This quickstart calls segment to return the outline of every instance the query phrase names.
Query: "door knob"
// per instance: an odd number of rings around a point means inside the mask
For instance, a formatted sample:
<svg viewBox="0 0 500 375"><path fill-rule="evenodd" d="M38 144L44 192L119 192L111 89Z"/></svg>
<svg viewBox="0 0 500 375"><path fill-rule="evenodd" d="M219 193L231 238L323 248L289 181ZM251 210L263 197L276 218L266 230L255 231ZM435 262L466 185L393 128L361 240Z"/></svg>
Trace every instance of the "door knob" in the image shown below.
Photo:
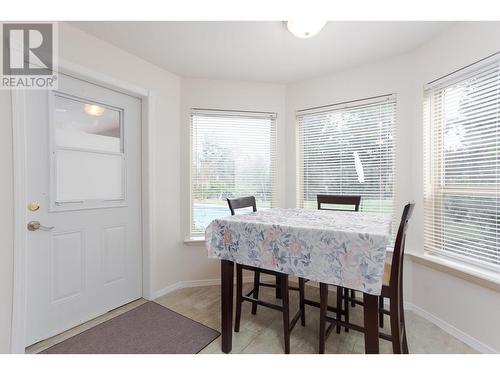
<svg viewBox="0 0 500 375"><path fill-rule="evenodd" d="M41 222L35 221L30 221L27 225L27 229L30 231L35 231L39 229L46 231L52 230L54 228L53 226L49 227L44 226L39 223Z"/></svg>

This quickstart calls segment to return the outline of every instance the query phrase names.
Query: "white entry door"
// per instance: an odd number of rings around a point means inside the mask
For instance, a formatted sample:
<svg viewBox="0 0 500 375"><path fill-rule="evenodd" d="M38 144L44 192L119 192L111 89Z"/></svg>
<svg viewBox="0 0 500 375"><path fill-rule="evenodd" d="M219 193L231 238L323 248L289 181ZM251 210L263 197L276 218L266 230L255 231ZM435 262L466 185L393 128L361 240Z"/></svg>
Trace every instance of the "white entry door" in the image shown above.
<svg viewBox="0 0 500 375"><path fill-rule="evenodd" d="M27 295L26 346L56 334L142 296L141 151L141 100L79 79L59 74L59 90L50 92L34 90L25 92L27 166L26 206L27 212Z"/></svg>

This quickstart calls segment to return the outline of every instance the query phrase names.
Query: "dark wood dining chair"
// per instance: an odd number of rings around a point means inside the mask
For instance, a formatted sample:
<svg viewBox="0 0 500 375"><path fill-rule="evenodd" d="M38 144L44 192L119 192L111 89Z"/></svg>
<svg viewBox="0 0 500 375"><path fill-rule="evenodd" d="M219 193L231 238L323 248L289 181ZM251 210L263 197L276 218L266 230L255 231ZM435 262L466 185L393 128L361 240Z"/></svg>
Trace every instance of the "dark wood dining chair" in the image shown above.
<svg viewBox="0 0 500 375"><path fill-rule="evenodd" d="M257 211L256 200L254 196L246 196L248 197L231 198L227 198L228 205L231 212L231 215L235 215L236 210L246 208L252 208L254 213ZM276 290L276 298L281 298L280 277L276 277L276 284L266 284L261 286L274 287ZM255 271L254 276L254 282L260 279L259 271ZM254 315L256 314L257 304L252 305L252 314ZM259 289L259 283L254 287L258 297Z"/></svg>
<svg viewBox="0 0 500 375"><path fill-rule="evenodd" d="M317 210L353 211L358 212L362 196L332 195L317 195ZM329 310L336 312L338 320L340 319L343 314L347 322L349 321L348 296L348 290L341 287L337 287L337 303L336 307L329 307ZM305 284L308 280L303 278L299 278L299 301L301 316L301 322L302 326L305 326L305 304L319 307L319 303L305 298ZM352 295L351 294L352 299L355 299L354 291L351 291ZM340 326L337 326L337 333L340 333ZM344 330L348 331L347 326ZM326 205L333 205L331 206L325 206Z"/></svg>
<svg viewBox="0 0 500 375"><path fill-rule="evenodd" d="M397 234L391 262L385 264L384 274L379 306L379 318L385 314L390 316L391 334L379 333L379 337L392 342L393 349L393 353L398 354L402 353L407 354L409 353L404 315L403 298L403 269L405 244L408 222L411 217L415 204L409 202L404 208ZM364 327L341 321L341 319L329 317L327 313L328 301L328 285L320 282L320 327L319 352L324 354L325 346L325 342L331 330L332 325L344 326L364 333ZM386 311L383 304L385 298L389 299L390 309ZM326 322L330 322L332 324L326 330Z"/></svg>
<svg viewBox="0 0 500 375"><path fill-rule="evenodd" d="M236 263L237 292L236 312L234 332L239 332L240 326L242 302L247 301L252 303L252 308L251 312L254 316L257 311L257 306L259 305L282 312L283 316L284 341L285 351L286 355L290 353L290 333L293 328L300 317L300 310L290 322L289 294L289 290L292 289L298 290L299 288L289 287L288 275L278 272L240 264ZM239 209L252 207L254 213L257 211L255 196L249 196L238 198L228 198L227 201L232 215L235 215L235 210ZM259 290L261 286L275 288L276 290L276 298L281 299L282 303L279 305L264 301L259 299ZM253 289L244 293L242 289L243 279L243 269L254 273L253 285ZM267 274L275 277L277 283L264 282L260 280L260 274Z"/></svg>

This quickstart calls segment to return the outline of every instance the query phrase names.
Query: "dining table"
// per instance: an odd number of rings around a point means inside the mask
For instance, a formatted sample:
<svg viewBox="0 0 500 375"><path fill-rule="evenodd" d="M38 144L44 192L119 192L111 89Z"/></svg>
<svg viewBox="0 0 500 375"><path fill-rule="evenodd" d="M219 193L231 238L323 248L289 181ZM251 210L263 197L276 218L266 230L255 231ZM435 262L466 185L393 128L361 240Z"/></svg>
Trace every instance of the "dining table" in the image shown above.
<svg viewBox="0 0 500 375"><path fill-rule="evenodd" d="M205 233L205 243L209 258L221 260L221 319L222 351L229 354L232 348L234 263L275 271L321 283L338 286L361 292L363 296L365 353L379 353L378 303L381 292L387 248L390 242L392 218L390 214L382 213L308 209L304 208L270 208L249 213L245 213L213 220L207 227Z"/></svg>

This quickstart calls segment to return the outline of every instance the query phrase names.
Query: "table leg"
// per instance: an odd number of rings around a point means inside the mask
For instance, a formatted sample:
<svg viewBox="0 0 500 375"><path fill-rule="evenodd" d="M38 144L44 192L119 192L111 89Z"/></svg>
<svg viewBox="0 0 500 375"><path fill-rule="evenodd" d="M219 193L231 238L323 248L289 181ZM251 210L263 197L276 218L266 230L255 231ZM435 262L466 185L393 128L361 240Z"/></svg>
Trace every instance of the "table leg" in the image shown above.
<svg viewBox="0 0 500 375"><path fill-rule="evenodd" d="M275 295L276 299L280 299L282 298L281 285L281 278L280 276L276 276L276 288Z"/></svg>
<svg viewBox="0 0 500 375"><path fill-rule="evenodd" d="M363 299L364 305L364 316L365 338L365 352L368 354L379 354L379 338L378 315L378 296L364 293Z"/></svg>
<svg viewBox="0 0 500 375"><path fill-rule="evenodd" d="M222 348L223 353L230 353L232 349L232 330L233 308L233 292L234 270L234 262L226 260L221 260L221 312Z"/></svg>
<svg viewBox="0 0 500 375"><path fill-rule="evenodd" d="M328 304L328 284L320 283L320 318L319 349L319 354L325 354L325 342L326 320Z"/></svg>

